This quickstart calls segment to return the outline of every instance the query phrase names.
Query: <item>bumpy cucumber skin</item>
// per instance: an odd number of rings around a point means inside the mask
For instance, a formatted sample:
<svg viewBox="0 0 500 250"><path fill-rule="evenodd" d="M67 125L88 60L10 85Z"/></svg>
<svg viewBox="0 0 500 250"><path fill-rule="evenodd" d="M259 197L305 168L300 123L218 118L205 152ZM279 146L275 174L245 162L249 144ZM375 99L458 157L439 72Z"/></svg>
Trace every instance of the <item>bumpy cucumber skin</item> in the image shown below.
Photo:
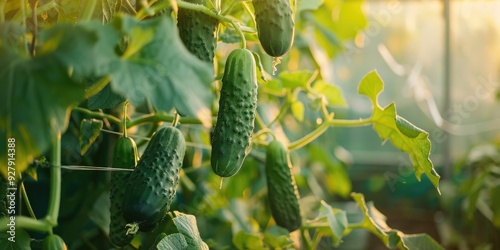
<svg viewBox="0 0 500 250"><path fill-rule="evenodd" d="M212 137L212 146L211 165L214 172L221 177L229 177L234 175L239 171L246 156L249 153L251 137L253 133L255 116L255 112L257 104L257 81L255 61L252 53L245 49L236 49L231 52L227 59L223 76L219 104L219 109L217 121Z"/></svg>
<svg viewBox="0 0 500 250"><path fill-rule="evenodd" d="M255 11L255 18L257 26L259 40L265 52L269 55L275 57L280 57L286 54L290 49L293 43L294 35L294 23L293 12L290 5L290 0L254 0L252 1Z"/></svg>
<svg viewBox="0 0 500 250"><path fill-rule="evenodd" d="M116 246L121 247L129 244L133 240L133 235L126 235L127 230L125 226L127 223L123 217L122 208L125 192L125 187L132 172L122 171L114 171L111 173L110 196L109 195L111 204L110 209L110 216L109 234L111 242ZM117 140L114 149L112 167L115 168L134 169L137 164L138 154L136 145L133 139L129 137L122 137Z"/></svg>
<svg viewBox="0 0 500 250"><path fill-rule="evenodd" d="M54 234L50 234L52 235L49 235L43 240L42 245L42 249L45 250L66 250L68 249L62 238L59 236Z"/></svg>
<svg viewBox="0 0 500 250"><path fill-rule="evenodd" d="M293 177L291 174L288 152L284 145L278 141L273 141L268 146L266 152L266 161L265 166L268 191L268 198L272 215L277 225L285 228L291 232L297 229L301 226L301 219L297 188Z"/></svg>
<svg viewBox="0 0 500 250"><path fill-rule="evenodd" d="M218 20L203 13L196 11L180 8L178 12L178 21L177 25L179 30L179 35L186 48L193 54L203 61L209 62L213 64L213 60L217 42L216 34L218 26ZM196 4L205 5L206 0L185 0L185 2Z"/></svg>
<svg viewBox="0 0 500 250"><path fill-rule="evenodd" d="M123 213L125 220L129 223L138 223L140 231L146 232L153 231L169 210L175 195L179 179L179 174L186 148L185 140L181 131L173 127L165 127L158 130L153 136L137 165L134 171L131 175L125 189L126 194L123 205Z"/></svg>

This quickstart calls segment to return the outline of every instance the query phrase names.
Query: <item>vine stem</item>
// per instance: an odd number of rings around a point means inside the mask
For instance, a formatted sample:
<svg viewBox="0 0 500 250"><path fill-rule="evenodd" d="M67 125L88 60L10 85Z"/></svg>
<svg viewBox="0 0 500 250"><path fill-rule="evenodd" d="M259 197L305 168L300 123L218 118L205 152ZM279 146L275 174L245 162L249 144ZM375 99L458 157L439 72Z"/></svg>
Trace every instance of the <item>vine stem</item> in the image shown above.
<svg viewBox="0 0 500 250"><path fill-rule="evenodd" d="M280 120L285 114L288 109L289 109L291 105L290 102L287 101L281 108L278 114L267 126L269 128L274 124Z"/></svg>
<svg viewBox="0 0 500 250"><path fill-rule="evenodd" d="M218 20L224 23L229 23L232 25L239 35L241 39L241 48L246 48L246 39L242 31L237 23L233 20L217 13L202 5L189 3L183 1L177 0L177 3L178 7L182 8L201 12Z"/></svg>
<svg viewBox="0 0 500 250"><path fill-rule="evenodd" d="M27 194L26 189L24 185L24 182L21 182L20 187L21 194L24 202L25 202L28 212L32 218L36 219L36 217L33 210L28 197Z"/></svg>
<svg viewBox="0 0 500 250"><path fill-rule="evenodd" d="M357 127L370 125L373 122L371 118L365 118L367 119L351 120L346 120L332 119L324 122L318 127L310 133L301 138L296 141L289 144L288 147L289 150L292 151L296 150L308 144L317 138L325 132L330 126L353 127Z"/></svg>
<svg viewBox="0 0 500 250"><path fill-rule="evenodd" d="M97 3L97 0L88 0L86 3L81 16L80 21L87 21L91 19L94 12L95 7Z"/></svg>
<svg viewBox="0 0 500 250"><path fill-rule="evenodd" d="M24 216L16 216L15 220L16 226L16 228L20 228L25 229L38 231L43 232L47 232L51 233L52 231L52 225L51 225L44 220L39 220L32 218ZM5 217L0 219L0 229L3 233L10 229L9 228L8 223L11 221L7 218Z"/></svg>
<svg viewBox="0 0 500 250"><path fill-rule="evenodd" d="M61 188L61 168L57 166L61 166L61 134L60 132L56 134L54 142L52 149L52 166L50 172L50 188L49 205L47 214L45 219L52 227L57 225L57 221L59 213L60 204Z"/></svg>
<svg viewBox="0 0 500 250"><path fill-rule="evenodd" d="M106 119L118 125L122 125L122 121L118 118L112 115L99 112L92 111L84 108L79 107L75 107L74 109L73 107L73 111L80 112L90 116L94 118Z"/></svg>
<svg viewBox="0 0 500 250"><path fill-rule="evenodd" d="M324 133L329 127L329 123L327 122L323 122L322 124L310 133L294 142L290 143L288 146L289 151L293 151L298 149L308 144Z"/></svg>
<svg viewBox="0 0 500 250"><path fill-rule="evenodd" d="M160 113L151 114L147 114L139 117L126 124L128 128L152 122L171 122L173 121L175 117L174 116L159 112ZM179 122L179 123L184 124L192 124L199 125L203 124L202 121L196 118L186 117L180 117ZM218 118L214 117L212 119L212 123L215 123L217 119Z"/></svg>
<svg viewBox="0 0 500 250"><path fill-rule="evenodd" d="M122 120L123 125L122 130L123 128L123 137L127 137L128 136L127 133L127 109L128 101L125 101L123 104L123 122Z"/></svg>

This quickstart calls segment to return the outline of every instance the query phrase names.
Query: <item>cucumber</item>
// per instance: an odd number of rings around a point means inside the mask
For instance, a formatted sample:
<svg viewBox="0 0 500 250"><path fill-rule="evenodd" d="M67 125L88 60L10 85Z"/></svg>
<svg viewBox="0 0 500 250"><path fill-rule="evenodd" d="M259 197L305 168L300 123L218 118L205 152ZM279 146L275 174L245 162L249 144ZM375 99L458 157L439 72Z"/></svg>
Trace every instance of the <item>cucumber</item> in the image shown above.
<svg viewBox="0 0 500 250"><path fill-rule="evenodd" d="M133 235L127 235L127 230L125 226L127 223L123 216L122 207L125 194L125 187L132 172L122 171L113 171L111 175L110 194L109 198L111 203L110 210L110 217L109 234L111 242L116 246L121 247L129 244L133 240ZM115 168L132 169L136 167L138 157L137 148L133 139L129 137L120 137L117 141L114 148L112 167Z"/></svg>
<svg viewBox="0 0 500 250"><path fill-rule="evenodd" d="M223 77L219 103L219 109L217 120L212 136L211 166L214 172L221 177L229 177L235 175L240 169L246 156L249 152L251 139L253 133L256 108L257 104L257 83L255 59L250 51L245 49L236 49L231 52L228 57L226 63Z"/></svg>
<svg viewBox="0 0 500 250"><path fill-rule="evenodd" d="M59 236L54 234L50 234L43 240L42 245L42 249L45 250L66 250L68 249L62 238Z"/></svg>
<svg viewBox="0 0 500 250"><path fill-rule="evenodd" d="M255 12L255 20L257 25L258 37L262 47L267 54L273 57L280 57L286 54L290 49L293 43L294 35L294 23L293 12L290 4L290 0L254 0L252 1Z"/></svg>
<svg viewBox="0 0 500 250"><path fill-rule="evenodd" d="M269 144L266 150L266 160L265 164L267 185L268 189L268 200L270 205L271 213L277 225L285 228L291 232L297 229L301 226L301 217L298 199L299 195L297 189L293 176L291 172L289 156L287 149L281 142L275 140Z"/></svg>
<svg viewBox="0 0 500 250"><path fill-rule="evenodd" d="M179 179L179 175L183 160L186 148L185 140L181 131L173 127L163 127L156 132L153 136L125 187L125 195L123 206L123 215L129 226L128 234L135 234L139 230L145 232L152 231L160 222L169 210L175 195Z"/></svg>
<svg viewBox="0 0 500 250"><path fill-rule="evenodd" d="M177 25L179 30L179 35L183 43L189 51L201 60L212 64L217 43L217 36L218 20L201 12L180 8L178 12L178 21ZM206 6L206 0L184 0L185 2L202 5Z"/></svg>

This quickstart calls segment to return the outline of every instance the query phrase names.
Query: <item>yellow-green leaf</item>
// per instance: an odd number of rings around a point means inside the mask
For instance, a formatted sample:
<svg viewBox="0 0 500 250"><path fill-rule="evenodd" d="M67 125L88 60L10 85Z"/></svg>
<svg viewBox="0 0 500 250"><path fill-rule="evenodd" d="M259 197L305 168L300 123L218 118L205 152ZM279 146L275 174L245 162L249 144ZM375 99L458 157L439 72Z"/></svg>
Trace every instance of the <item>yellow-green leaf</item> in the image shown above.
<svg viewBox="0 0 500 250"><path fill-rule="evenodd" d="M378 102L378 95L383 91L383 82L376 71L372 71L362 79L358 89L359 93L365 95L371 100L373 107L373 113L371 119L373 123L373 127L383 141L389 139L394 146L409 154L412 162L416 177L420 182L422 173L426 175L439 193L439 182L440 176L435 170L433 164L429 158L431 148L431 144L428 133L415 126L406 120L398 116L396 112L396 105L392 103L385 107L381 107Z"/></svg>

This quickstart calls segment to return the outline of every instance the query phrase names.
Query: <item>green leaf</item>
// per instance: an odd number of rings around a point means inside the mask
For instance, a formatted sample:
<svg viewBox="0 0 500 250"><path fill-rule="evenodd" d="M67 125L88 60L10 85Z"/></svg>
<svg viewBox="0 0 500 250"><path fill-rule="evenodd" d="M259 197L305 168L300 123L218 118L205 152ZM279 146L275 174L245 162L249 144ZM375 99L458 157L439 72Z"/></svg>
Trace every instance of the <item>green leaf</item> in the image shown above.
<svg viewBox="0 0 500 250"><path fill-rule="evenodd" d="M130 99L133 104L140 105L146 98L150 99L152 104L159 110L168 111L175 107L181 115L197 116L208 127L211 123L210 103L211 99L210 85L213 80L213 66L198 59L185 48L178 36L178 32L175 23L171 18L165 15L147 20L139 21L129 16L120 15L115 19L114 24L121 32L127 35L130 45L125 51L123 56L112 72L112 83L113 90L124 95Z"/></svg>
<svg viewBox="0 0 500 250"><path fill-rule="evenodd" d="M299 0L298 2L297 13L301 13L302 11L311 10L316 10L323 4L324 0Z"/></svg>
<svg viewBox="0 0 500 250"><path fill-rule="evenodd" d="M491 207L493 214L493 223L496 227L500 227L500 185L496 184L498 185L491 187L489 191L489 195L491 203Z"/></svg>
<svg viewBox="0 0 500 250"><path fill-rule="evenodd" d="M314 90L318 93L322 94L328 102L328 105L333 106L347 107L347 104L344 98L341 89L336 86L332 84L330 84L322 80L319 80L314 82L313 89Z"/></svg>
<svg viewBox="0 0 500 250"><path fill-rule="evenodd" d="M304 109L305 111L304 104L300 101L294 101L291 106L291 110L293 115L298 121L302 122L304 118Z"/></svg>
<svg viewBox="0 0 500 250"><path fill-rule="evenodd" d="M419 128L415 126L405 119L397 115L396 116L396 123L397 127L401 133L410 138L415 138L421 134L422 133L426 133L426 132Z"/></svg>
<svg viewBox="0 0 500 250"><path fill-rule="evenodd" d="M311 78L314 74L313 72L309 71L296 71L292 72L288 71L283 71L285 72L280 73L279 78L281 80L283 88L288 88L292 89L300 87L302 88L306 88L308 83L315 79L311 79Z"/></svg>
<svg viewBox="0 0 500 250"><path fill-rule="evenodd" d="M282 249L293 246L294 241L290 238L290 234L287 229L277 226L274 225L270 227L264 232L264 242L273 249Z"/></svg>
<svg viewBox="0 0 500 250"><path fill-rule="evenodd" d="M382 240L387 247L391 248L395 248L400 241L399 233L402 233L397 230L391 229L386 223L386 217L375 208L372 202L366 203L363 195L358 193L352 193L351 195L357 203L361 210L363 214L363 220L360 225L373 233Z"/></svg>
<svg viewBox="0 0 500 250"><path fill-rule="evenodd" d="M238 249L242 249L240 250L247 249L264 250L267 248L264 248L262 239L257 235L251 234L241 230L233 237L233 243L236 247Z"/></svg>
<svg viewBox="0 0 500 250"><path fill-rule="evenodd" d="M178 250L191 249L193 248L189 248L188 243L187 243L185 238L184 237L181 233L175 233L166 236L156 245L156 249L169 250Z"/></svg>
<svg viewBox="0 0 500 250"><path fill-rule="evenodd" d="M98 76L108 74L111 65L119 59L115 51L115 47L118 43L120 39L118 32L109 25L103 25L98 21L75 24L63 23L55 25L51 28L41 32L39 41L41 45L37 52L37 56L43 61L47 57L53 58L68 69L72 71L77 77L93 75Z"/></svg>
<svg viewBox="0 0 500 250"><path fill-rule="evenodd" d="M357 33L367 26L367 20L362 9L363 1L325 1L318 9L313 12L303 12L302 16L315 27L315 39L320 46L326 51L330 58L334 57L341 49L344 49L343 43L352 40L356 37Z"/></svg>
<svg viewBox="0 0 500 250"><path fill-rule="evenodd" d="M71 108L84 98L84 87L68 76L67 67L48 55L41 58L36 57L30 60L26 60L15 54L3 45L0 45L0 86L2 90L0 94L0 139L5 142L10 138L15 138L15 156L16 172L23 172L35 157L47 150L57 133L65 131L67 127ZM0 143L0 168L3 174L7 177L7 143Z"/></svg>
<svg viewBox="0 0 500 250"><path fill-rule="evenodd" d="M92 119L83 119L80 124L80 128L79 141L81 149L81 155L83 156L98 137L100 133L103 126L103 122L102 120Z"/></svg>
<svg viewBox="0 0 500 250"><path fill-rule="evenodd" d="M443 250L444 248L437 243L433 238L426 234L412 234L408 235L409 234L401 236L401 239L404 247L409 250L417 249L434 250Z"/></svg>
<svg viewBox="0 0 500 250"><path fill-rule="evenodd" d="M92 110L103 109L107 109L114 108L118 106L125 101L124 97L114 92L111 87L111 84L108 84L99 92L95 95L89 98L87 102L88 109Z"/></svg>
<svg viewBox="0 0 500 250"><path fill-rule="evenodd" d="M333 208L325 202L321 201L322 206L325 208L326 212L325 211L328 221L328 223L332 232L332 236L335 246L338 246L341 242L341 240L348 225L347 216L345 211L335 208Z"/></svg>
<svg viewBox="0 0 500 250"><path fill-rule="evenodd" d="M184 214L176 211L174 212L176 216L173 220L174 223L181 234L184 235L186 241L189 249L200 249L205 250L203 249L209 250L208 246L203 241L200 236L196 222L196 216Z"/></svg>
<svg viewBox="0 0 500 250"><path fill-rule="evenodd" d="M359 93L365 95L371 100L373 107L373 113L371 119L374 124L373 127L383 141L389 139L394 146L409 154L415 171L415 175L420 182L421 176L424 172L439 193L439 181L440 177L436 171L429 157L431 147L431 143L428 137L428 133L416 127L409 122L397 116L395 104L391 103L383 109L378 102L378 95L383 91L383 82L376 71L372 71L362 79L358 89Z"/></svg>
<svg viewBox="0 0 500 250"><path fill-rule="evenodd" d="M10 238L12 235L7 232L0 232L0 250L29 250L31 249L30 244L30 237L28 233L22 229L15 229L14 234L15 232L15 236L14 238Z"/></svg>

